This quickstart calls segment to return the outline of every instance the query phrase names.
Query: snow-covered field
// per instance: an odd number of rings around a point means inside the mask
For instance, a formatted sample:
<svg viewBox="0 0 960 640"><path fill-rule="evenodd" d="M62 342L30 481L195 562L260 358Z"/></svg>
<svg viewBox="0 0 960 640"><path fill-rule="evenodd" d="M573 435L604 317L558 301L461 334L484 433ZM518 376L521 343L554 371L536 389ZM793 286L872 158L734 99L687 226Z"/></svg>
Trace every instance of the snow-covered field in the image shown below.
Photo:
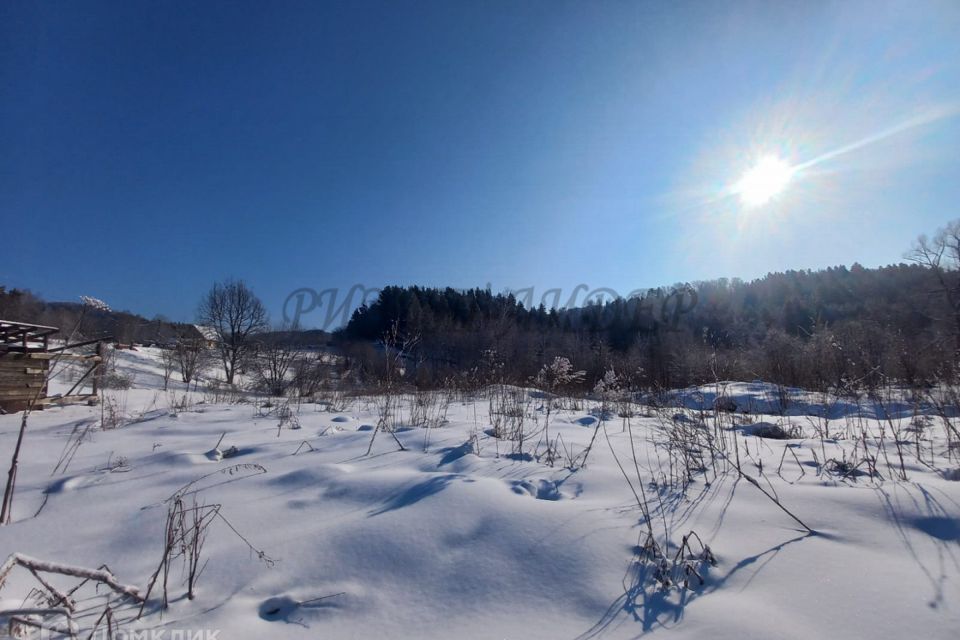
<svg viewBox="0 0 960 640"><path fill-rule="evenodd" d="M396 430L396 438L378 433L371 455L365 455L377 420L377 401L360 397L336 413L317 403L290 404L297 417L278 429L278 411L249 403L217 403L205 392L162 391L157 353L146 350L118 353L121 369L134 374L134 388L106 392L121 419L117 428L101 429L102 407L73 406L32 413L19 467L12 525L0 528L0 561L15 552L46 561L96 568L106 564L120 582L145 589L161 558L169 498L181 489L186 504L220 504L222 516L209 525L201 562L206 563L193 600L186 599L178 563L170 574L170 608L160 613L157 589L138 621L135 607L114 596L114 610L123 630L165 629L168 635L219 631L218 638L630 638L650 633L678 638L957 638L960 633L960 486L956 454L950 462L942 419L884 421L834 408L830 423L795 410L788 415L709 416L703 425L696 405L657 412L641 406L628 423L614 411L600 424L594 401L552 411L549 430L573 458L599 433L585 467L572 470L560 458L552 467L541 457L510 455L517 444L492 437L489 398L453 399L442 427ZM0 609L20 608L38 580L18 566L0 591ZM664 570L679 581L667 587L656 575L665 558L643 553L649 530L639 505L646 496L655 543L670 557ZM20 414L0 416L0 458L5 472L19 426ZM693 442L677 438L678 431L715 448L687 452L703 468L686 487L679 465ZM545 400L523 391L526 427L532 433L543 427ZM103 590L78 604L78 624L88 630L108 599ZM799 430L797 439L778 440L753 436L761 422ZM755 385L734 385L729 394L768 393ZM763 492L767 492L816 533L809 533ZM901 430L903 463L893 442L893 428ZM66 589L80 580L55 576L52 580ZM405 398L396 417L401 424L409 411ZM534 453L539 435L525 443L525 453ZM672 565L684 537L696 533ZM734 460L756 484L738 475Z"/></svg>

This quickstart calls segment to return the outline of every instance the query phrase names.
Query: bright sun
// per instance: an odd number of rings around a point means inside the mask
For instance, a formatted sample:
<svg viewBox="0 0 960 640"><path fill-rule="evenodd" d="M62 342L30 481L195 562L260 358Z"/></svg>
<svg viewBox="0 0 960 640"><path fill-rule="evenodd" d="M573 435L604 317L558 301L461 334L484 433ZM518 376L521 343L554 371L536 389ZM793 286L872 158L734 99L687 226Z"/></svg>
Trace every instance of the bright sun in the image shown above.
<svg viewBox="0 0 960 640"><path fill-rule="evenodd" d="M765 204L785 189L795 170L781 159L775 156L764 156L735 184L733 190L740 198L743 204L750 207L757 207Z"/></svg>

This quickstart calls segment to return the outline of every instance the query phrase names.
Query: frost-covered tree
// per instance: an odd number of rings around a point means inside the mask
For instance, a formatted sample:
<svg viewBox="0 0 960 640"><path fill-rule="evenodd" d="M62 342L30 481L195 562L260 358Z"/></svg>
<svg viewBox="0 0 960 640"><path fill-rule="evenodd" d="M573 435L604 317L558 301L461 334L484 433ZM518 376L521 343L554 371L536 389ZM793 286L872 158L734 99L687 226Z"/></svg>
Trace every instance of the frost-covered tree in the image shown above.
<svg viewBox="0 0 960 640"><path fill-rule="evenodd" d="M538 373L534 381L538 388L551 393L555 393L573 384L581 382L585 375L584 371L576 371L568 358L561 356L556 356L550 363L544 364Z"/></svg>

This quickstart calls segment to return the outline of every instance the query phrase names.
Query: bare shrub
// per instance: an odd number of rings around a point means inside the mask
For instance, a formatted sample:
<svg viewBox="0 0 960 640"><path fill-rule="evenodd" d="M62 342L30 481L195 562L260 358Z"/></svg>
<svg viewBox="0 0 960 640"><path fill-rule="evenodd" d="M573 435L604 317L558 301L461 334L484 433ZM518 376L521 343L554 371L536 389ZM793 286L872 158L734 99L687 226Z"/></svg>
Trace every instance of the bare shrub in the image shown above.
<svg viewBox="0 0 960 640"><path fill-rule="evenodd" d="M351 400L349 396L341 389L335 388L326 390L321 393L322 402L326 405L326 410L332 412L343 412L350 406Z"/></svg>
<svg viewBox="0 0 960 640"><path fill-rule="evenodd" d="M611 415L611 408L620 391L620 381L614 370L610 367L596 384L594 388L594 393L600 401L596 411L597 415L597 422L589 444L576 461L577 466L584 467L595 443L597 435L601 429L605 430L605 424Z"/></svg>
<svg viewBox="0 0 960 640"><path fill-rule="evenodd" d="M104 430L114 429L122 425L124 421L124 412L123 408L116 398L105 396L101 404L101 416L100 427Z"/></svg>
<svg viewBox="0 0 960 640"><path fill-rule="evenodd" d="M194 338L180 338L172 351L172 356L181 374L182 381L188 384L195 380L210 364L210 353L202 340Z"/></svg>
<svg viewBox="0 0 960 640"><path fill-rule="evenodd" d="M257 386L262 390L274 396L284 396L293 383L292 375L295 371L295 364L304 357L302 353L298 348L285 343L281 336L289 330L283 327L268 339L262 339L257 342L256 354L250 358L250 367L254 375Z"/></svg>
<svg viewBox="0 0 960 640"><path fill-rule="evenodd" d="M803 437L802 428L798 425L794 425L789 423L783 424L758 423L749 430L749 434L761 438L778 440L797 439Z"/></svg>
<svg viewBox="0 0 960 640"><path fill-rule="evenodd" d="M207 504L197 503L195 496L189 505L183 500L188 492L202 492L204 480L217 475L235 475L246 473L250 476L265 473L267 469L255 464L237 464L197 478L181 487L166 500L168 507L163 539L163 552L157 568L150 578L140 609L141 616L146 603L159 581L161 592L161 605L165 610L169 604L169 580L174 564L180 561L183 582L186 586L188 600L196 596L196 584L206 565L201 559L204 544L207 538L209 526L218 518L263 562L270 568L276 563L263 551L253 546L224 516L221 504Z"/></svg>
<svg viewBox="0 0 960 640"><path fill-rule="evenodd" d="M556 443L551 441L549 430L551 415L554 403L554 396L574 384L581 382L585 376L585 371L575 371L569 359L558 355L549 363L543 365L533 381L534 385L543 391L546 412L544 426L544 439L546 443L546 450L544 457L548 465L552 466L554 462L559 456Z"/></svg>
<svg viewBox="0 0 960 640"><path fill-rule="evenodd" d="M525 390L505 385L497 385L491 389L492 393L489 400L490 408L489 412L493 436L499 439L511 441L513 445L513 453L523 455L524 443L528 435L525 424L530 397Z"/></svg>
<svg viewBox="0 0 960 640"><path fill-rule="evenodd" d="M373 396L373 400L377 415L377 423L371 435L366 455L370 455L377 435L381 431L389 432L401 451L406 449L395 433L391 419L398 405L398 396L389 388L383 388L381 392Z"/></svg>
<svg viewBox="0 0 960 640"><path fill-rule="evenodd" d="M373 398L378 417L377 424L371 435L366 455L370 454L377 434L382 430L389 432L402 452L406 449L395 433L395 423L390 420L399 410L399 381L405 374L406 351L417 343L417 337L410 338L403 336L399 330L399 324L394 322L391 327L384 335L382 339L382 344L384 351L384 360L382 374L376 394Z"/></svg>
<svg viewBox="0 0 960 640"><path fill-rule="evenodd" d="M299 430L301 427L299 420L294 410L290 407L289 402L285 401L278 407L277 413L278 421L278 428L277 437L279 437L283 428L286 427L293 430Z"/></svg>

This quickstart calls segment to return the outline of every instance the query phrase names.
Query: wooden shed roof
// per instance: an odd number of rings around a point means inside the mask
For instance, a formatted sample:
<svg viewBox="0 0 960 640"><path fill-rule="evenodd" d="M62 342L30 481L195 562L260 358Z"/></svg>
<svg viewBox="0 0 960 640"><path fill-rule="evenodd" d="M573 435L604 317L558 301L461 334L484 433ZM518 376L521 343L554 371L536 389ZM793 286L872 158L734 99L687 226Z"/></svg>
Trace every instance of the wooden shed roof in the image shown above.
<svg viewBox="0 0 960 640"><path fill-rule="evenodd" d="M59 331L57 327L46 326L5 320L0 320L0 351L18 351L45 350L48 336Z"/></svg>

